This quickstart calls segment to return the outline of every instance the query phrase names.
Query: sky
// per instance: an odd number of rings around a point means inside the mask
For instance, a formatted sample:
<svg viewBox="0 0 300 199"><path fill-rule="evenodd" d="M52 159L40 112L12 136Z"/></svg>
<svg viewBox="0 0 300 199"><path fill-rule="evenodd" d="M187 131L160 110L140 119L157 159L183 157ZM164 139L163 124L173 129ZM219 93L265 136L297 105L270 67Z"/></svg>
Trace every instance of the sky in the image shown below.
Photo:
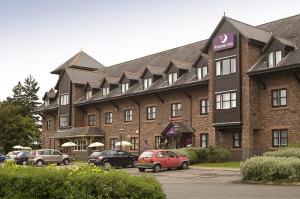
<svg viewBox="0 0 300 199"><path fill-rule="evenodd" d="M0 0L0 101L13 94L11 90L18 81L22 81L31 73L40 86L39 97L42 98L44 92L55 86L58 76L50 74L51 71L62 64L81 49L104 65L108 66L150 54L202 40L208 38L224 14L230 17L250 24L255 25L294 15L300 14L300 0L273 1L275 0L253 0L249 1L233 0L204 1L200 0L108 0L6 0Z"/></svg>

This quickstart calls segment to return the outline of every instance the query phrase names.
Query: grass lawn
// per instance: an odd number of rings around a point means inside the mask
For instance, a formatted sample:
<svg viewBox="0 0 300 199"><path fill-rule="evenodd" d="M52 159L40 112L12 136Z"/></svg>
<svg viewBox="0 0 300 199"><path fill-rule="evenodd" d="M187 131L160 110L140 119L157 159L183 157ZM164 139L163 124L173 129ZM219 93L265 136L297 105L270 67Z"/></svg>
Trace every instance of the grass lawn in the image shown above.
<svg viewBox="0 0 300 199"><path fill-rule="evenodd" d="M88 161L86 160L74 160L76 161L72 161L71 164L79 166L84 166L88 165Z"/></svg>
<svg viewBox="0 0 300 199"><path fill-rule="evenodd" d="M240 168L240 162L225 162L223 163L202 163L194 164L193 166L201 167L205 167L208 168L208 167L215 168Z"/></svg>

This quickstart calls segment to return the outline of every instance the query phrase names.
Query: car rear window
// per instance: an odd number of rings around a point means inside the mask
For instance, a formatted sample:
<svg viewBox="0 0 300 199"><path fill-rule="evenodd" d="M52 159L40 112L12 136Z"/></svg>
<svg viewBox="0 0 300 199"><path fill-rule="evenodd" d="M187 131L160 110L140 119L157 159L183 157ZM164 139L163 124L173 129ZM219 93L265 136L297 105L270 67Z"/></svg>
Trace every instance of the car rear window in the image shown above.
<svg viewBox="0 0 300 199"><path fill-rule="evenodd" d="M101 152L94 152L90 155L93 157L97 157L101 155Z"/></svg>
<svg viewBox="0 0 300 199"><path fill-rule="evenodd" d="M145 151L147 152L143 152L140 156L142 158L148 158L152 157L153 153L152 151Z"/></svg>

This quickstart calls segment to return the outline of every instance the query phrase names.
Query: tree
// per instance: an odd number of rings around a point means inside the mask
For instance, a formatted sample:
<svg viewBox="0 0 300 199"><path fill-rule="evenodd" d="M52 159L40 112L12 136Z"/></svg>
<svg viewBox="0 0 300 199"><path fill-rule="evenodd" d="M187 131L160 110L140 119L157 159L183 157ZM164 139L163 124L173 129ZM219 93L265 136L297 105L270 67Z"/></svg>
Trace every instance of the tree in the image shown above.
<svg viewBox="0 0 300 199"><path fill-rule="evenodd" d="M22 112L22 106L13 104L10 102L5 101L0 104L0 147L1 145L6 153L15 145L22 144L20 145L28 146L32 145L33 141L40 137L40 132L37 124L34 119L29 116L24 116Z"/></svg>
<svg viewBox="0 0 300 199"><path fill-rule="evenodd" d="M28 112L28 115L33 116L32 112L34 111L36 107L40 104L38 101L39 99L37 95L37 93L39 90L38 84L32 76L33 75L30 75L26 78L25 79L24 83L22 86L22 92L23 90L22 96L24 100L24 107L27 114ZM36 119L36 117L34 117L32 118Z"/></svg>

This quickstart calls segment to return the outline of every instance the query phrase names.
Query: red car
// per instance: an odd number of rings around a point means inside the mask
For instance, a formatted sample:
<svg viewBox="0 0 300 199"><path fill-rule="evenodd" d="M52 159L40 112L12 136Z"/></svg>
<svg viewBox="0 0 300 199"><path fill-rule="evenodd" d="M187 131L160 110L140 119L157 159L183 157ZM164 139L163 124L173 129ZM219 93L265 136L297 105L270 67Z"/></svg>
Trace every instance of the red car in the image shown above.
<svg viewBox="0 0 300 199"><path fill-rule="evenodd" d="M155 172L157 173L158 172L162 169L169 169L174 168L187 169L189 165L189 160L188 158L175 153L173 151L167 150L147 150L141 154L138 160L138 168L140 172L144 172L146 168L147 169L152 169L154 173Z"/></svg>

